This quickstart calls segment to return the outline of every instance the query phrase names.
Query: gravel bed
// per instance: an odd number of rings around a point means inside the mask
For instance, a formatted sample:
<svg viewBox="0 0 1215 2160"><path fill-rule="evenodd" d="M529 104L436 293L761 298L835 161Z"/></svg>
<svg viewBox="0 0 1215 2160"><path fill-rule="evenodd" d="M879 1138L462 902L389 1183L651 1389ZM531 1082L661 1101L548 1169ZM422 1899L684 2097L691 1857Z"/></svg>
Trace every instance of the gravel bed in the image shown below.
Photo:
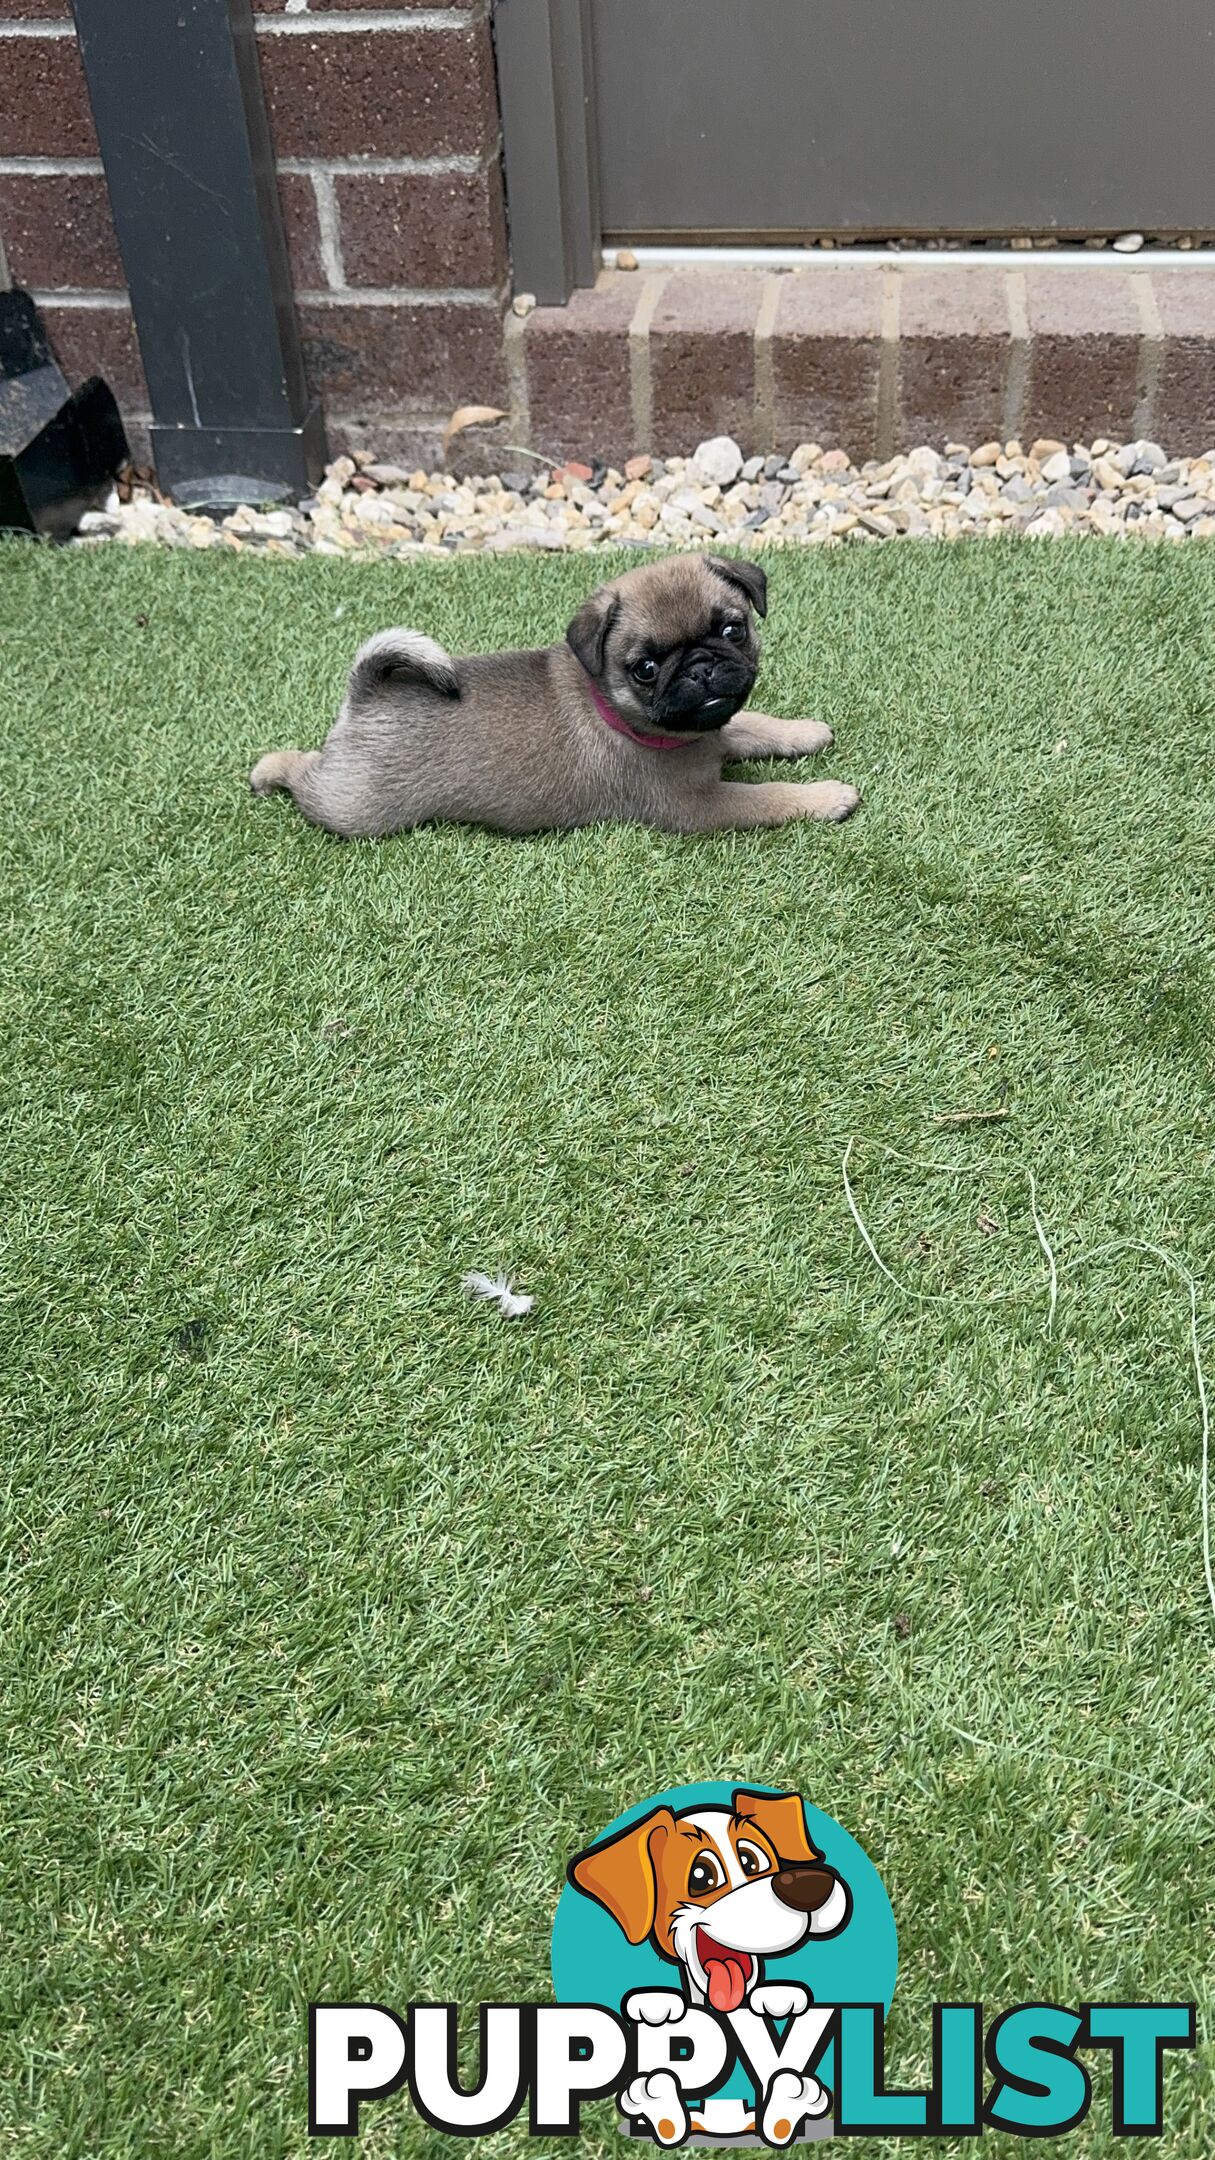
<svg viewBox="0 0 1215 2160"><path fill-rule="evenodd" d="M689 459L631 458L623 470L578 462L470 477L406 470L366 458L335 460L315 496L295 507L240 508L221 519L193 514L166 502L146 479L127 480L102 510L86 515L74 545L152 542L293 556L308 553L394 557L435 553L701 546L721 541L756 549L784 543L835 546L908 538L963 538L1010 532L1029 537L1127 533L1174 542L1215 537L1215 448L1197 457L1170 458L1161 446L1147 441L1069 446L1054 440L918 447L887 461L854 466L843 451L807 442L785 455L745 459L737 444L724 436L702 444Z"/></svg>

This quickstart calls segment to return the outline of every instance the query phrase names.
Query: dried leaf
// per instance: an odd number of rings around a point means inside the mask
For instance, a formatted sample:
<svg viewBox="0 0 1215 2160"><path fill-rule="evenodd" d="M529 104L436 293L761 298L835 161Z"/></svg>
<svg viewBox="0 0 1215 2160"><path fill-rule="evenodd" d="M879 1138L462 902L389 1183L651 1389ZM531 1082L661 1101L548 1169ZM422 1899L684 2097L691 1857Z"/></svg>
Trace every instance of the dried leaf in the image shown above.
<svg viewBox="0 0 1215 2160"><path fill-rule="evenodd" d="M475 427L492 424L507 417L503 410L482 405L467 405L459 408L452 414L444 431L443 446L445 455L453 436Z"/></svg>

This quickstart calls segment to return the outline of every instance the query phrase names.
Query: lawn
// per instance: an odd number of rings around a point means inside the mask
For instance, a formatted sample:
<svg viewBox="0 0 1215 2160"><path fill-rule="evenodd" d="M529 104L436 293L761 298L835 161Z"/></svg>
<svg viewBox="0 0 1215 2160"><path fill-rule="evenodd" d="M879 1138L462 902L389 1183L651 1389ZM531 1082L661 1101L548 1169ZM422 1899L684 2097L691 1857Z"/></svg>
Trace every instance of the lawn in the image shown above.
<svg viewBox="0 0 1215 2160"><path fill-rule="evenodd" d="M1154 1239L1194 1271L1206 1361L1215 1370L1215 549L1084 542L773 554L761 706L835 724L826 770L860 784L866 807L849 825L686 840L621 827L522 841L441 828L379 844L339 844L244 785L256 752L322 737L358 639L396 619L464 649L555 638L596 573L578 557L370 565L6 546L0 553L0 714L6 859L0 975L5 1049L3 1801L8 1888L0 1898L0 2151L33 2160L304 2154L306 2001L510 2000L545 1994L550 1920L567 1858L621 1809L670 1784L717 1776L796 1786L858 1835L886 1879L901 1934L890 2073L924 2073L931 2002L1197 1998L1203 2039L1213 2009L1215 1625L1202 1575L1199 1420L1183 1285L1136 1250L1076 1259L1115 1238ZM1169 2057L1163 2145L1111 2139L1106 2071L1074 2153L1209 2153L1210 2059ZM398 2099L366 2108L361 2150L377 2159L453 2151ZM461 1294L465 1268L506 1269L537 1307L514 1323ZM850 1137L855 1198L882 1259L933 1302L902 1295L876 1270L847 1207L840 1162ZM1026 1174L1061 1272L1054 1330ZM619 2151L609 2109L594 2107L581 2149ZM556 2151L513 2128L481 2142L489 2154ZM998 1107L1004 1123L933 1123Z"/></svg>

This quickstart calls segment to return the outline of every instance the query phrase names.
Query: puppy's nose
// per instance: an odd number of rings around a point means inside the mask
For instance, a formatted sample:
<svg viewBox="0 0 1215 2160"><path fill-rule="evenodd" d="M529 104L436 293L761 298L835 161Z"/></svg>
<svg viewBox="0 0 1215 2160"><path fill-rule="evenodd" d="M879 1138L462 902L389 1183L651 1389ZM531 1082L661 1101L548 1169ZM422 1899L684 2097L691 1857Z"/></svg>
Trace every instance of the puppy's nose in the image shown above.
<svg viewBox="0 0 1215 2160"><path fill-rule="evenodd" d="M793 1864L781 1868L773 1877L773 1889L778 1899L792 1909L812 1914L825 1904L834 1889L837 1878L829 1869L803 1864Z"/></svg>

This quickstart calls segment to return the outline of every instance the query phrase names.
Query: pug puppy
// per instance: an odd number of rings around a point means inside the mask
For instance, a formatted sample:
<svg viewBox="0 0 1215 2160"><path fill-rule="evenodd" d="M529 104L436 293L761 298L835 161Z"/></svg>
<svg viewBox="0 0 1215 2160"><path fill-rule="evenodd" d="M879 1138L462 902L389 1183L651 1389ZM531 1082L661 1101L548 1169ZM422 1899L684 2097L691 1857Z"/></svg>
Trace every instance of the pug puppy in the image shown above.
<svg viewBox="0 0 1215 2160"><path fill-rule="evenodd" d="M723 763L811 755L832 743L831 729L816 721L777 719L741 711L757 677L759 649L754 617L766 615L766 574L748 561L682 553L632 570L593 592L570 624L563 645L456 659L417 630L386 629L364 645L355 660L341 710L321 751L282 750L261 757L249 779L255 794L285 789L306 818L340 836L381 836L435 821L474 824L516 834L627 820L685 834L778 825L796 819L842 821L859 803L858 791L841 781L736 783L722 780Z"/></svg>

